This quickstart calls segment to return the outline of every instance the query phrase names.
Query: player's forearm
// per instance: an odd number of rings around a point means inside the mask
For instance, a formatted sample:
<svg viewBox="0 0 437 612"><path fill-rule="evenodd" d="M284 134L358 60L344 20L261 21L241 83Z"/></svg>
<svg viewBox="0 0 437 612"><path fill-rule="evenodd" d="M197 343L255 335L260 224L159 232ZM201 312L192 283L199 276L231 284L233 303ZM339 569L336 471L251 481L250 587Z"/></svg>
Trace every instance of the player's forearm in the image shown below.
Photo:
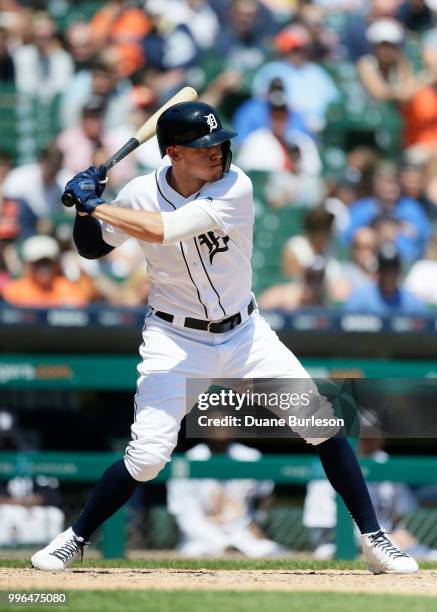
<svg viewBox="0 0 437 612"><path fill-rule="evenodd" d="M141 211L132 210L106 204L102 204L95 208L92 213L92 217L111 225L119 229L130 236L146 242L159 243L163 243L164 229L161 213L157 212Z"/></svg>

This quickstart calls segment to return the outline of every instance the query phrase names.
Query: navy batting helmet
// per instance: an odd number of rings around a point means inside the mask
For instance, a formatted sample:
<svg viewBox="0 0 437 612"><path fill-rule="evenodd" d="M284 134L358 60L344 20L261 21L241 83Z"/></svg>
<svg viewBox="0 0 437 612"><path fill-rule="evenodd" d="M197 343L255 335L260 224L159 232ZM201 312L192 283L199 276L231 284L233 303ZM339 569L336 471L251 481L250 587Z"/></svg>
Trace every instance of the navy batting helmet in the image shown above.
<svg viewBox="0 0 437 612"><path fill-rule="evenodd" d="M166 153L166 148L171 145L182 145L193 148L205 148L220 144L224 144L225 171L229 169L230 159L230 139L236 136L235 132L223 128L217 113L214 108L203 102L195 101L175 104L163 112L160 116L157 123L157 136L162 158Z"/></svg>

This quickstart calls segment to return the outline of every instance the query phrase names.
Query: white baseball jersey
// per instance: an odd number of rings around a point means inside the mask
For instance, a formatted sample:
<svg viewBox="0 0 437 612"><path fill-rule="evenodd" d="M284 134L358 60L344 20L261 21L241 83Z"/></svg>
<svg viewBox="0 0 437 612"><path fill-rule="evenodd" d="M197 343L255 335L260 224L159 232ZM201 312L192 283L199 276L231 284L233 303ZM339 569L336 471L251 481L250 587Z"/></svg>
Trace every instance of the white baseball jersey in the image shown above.
<svg viewBox="0 0 437 612"><path fill-rule="evenodd" d="M217 181L205 184L200 191L187 198L183 197L170 186L166 178L169 166L165 166L150 174L135 178L123 188L113 204L120 207L157 212L171 212L191 203L206 211L214 222L214 230L175 244L164 245L139 241L146 257L151 284L149 303L153 308L178 316L214 320L218 320L235 314L248 304L251 298L252 271L251 267L253 221L254 213L251 181L243 171L232 164L230 171ZM109 245L118 246L130 237L124 232L108 224L102 223L102 237Z"/></svg>

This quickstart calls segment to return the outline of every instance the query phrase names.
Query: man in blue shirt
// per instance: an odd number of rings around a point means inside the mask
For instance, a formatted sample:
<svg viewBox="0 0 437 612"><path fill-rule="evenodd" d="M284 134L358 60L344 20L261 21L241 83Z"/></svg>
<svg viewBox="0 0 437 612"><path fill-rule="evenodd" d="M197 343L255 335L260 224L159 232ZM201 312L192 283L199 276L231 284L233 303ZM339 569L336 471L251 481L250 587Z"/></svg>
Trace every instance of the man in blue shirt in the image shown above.
<svg viewBox="0 0 437 612"><path fill-rule="evenodd" d="M396 166L390 162L381 162L375 172L373 182L373 196L359 199L350 205L350 223L343 234L342 239L346 244L350 244L356 232L359 228L371 225L384 217L386 221L390 217L397 225L393 239L403 261L410 263L422 256L430 235L430 223L420 203L412 198L401 195Z"/></svg>
<svg viewBox="0 0 437 612"><path fill-rule="evenodd" d="M426 308L419 298L412 293L400 287L401 269L401 258L394 244L388 243L382 245L378 254L378 267L377 280L353 293L343 308L349 312L366 313L378 315L402 314L407 315L421 315L426 313Z"/></svg>
<svg viewBox="0 0 437 612"><path fill-rule="evenodd" d="M338 88L328 73L322 66L308 60L308 49L311 39L306 28L300 25L293 25L284 29L275 39L276 48L279 53L279 59L265 63L255 74L252 83L252 89L253 95L262 98L267 91L272 79L279 79L283 81L286 95L290 106L302 115L306 124L312 132L318 133L325 127L325 115L329 105L339 99L340 95Z"/></svg>
<svg viewBox="0 0 437 612"><path fill-rule="evenodd" d="M265 98L254 97L247 100L240 105L236 111L232 120L232 124L237 134L236 140L238 144L241 144L249 134L261 128L272 128L272 107L276 107L278 98L287 100L284 87L282 80L278 78L274 78L270 83L268 91ZM287 101L288 113L286 132L296 131L311 135L310 131L307 127L303 117L299 112L291 109Z"/></svg>

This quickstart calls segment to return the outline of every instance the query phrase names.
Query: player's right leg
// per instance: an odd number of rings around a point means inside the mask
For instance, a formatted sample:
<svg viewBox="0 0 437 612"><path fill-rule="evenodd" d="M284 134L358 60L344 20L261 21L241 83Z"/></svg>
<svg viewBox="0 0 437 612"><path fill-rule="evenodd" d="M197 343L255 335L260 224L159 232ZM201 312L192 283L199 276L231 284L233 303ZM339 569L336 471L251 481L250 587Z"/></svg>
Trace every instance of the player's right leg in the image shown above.
<svg viewBox="0 0 437 612"><path fill-rule="evenodd" d="M186 377L193 377L205 379L206 390L213 375L214 361L211 351L214 347L196 342L186 334L173 329L169 324L148 319L147 328L143 332L143 344L140 351L143 360L138 369L140 374L137 384L137 392L134 399L135 409L134 422L131 428L132 438L126 449L124 457L109 467L96 485L75 523L32 557L32 565L39 569L50 571L61 571L82 554L93 532L106 520L127 502L138 484L154 479L169 460L176 444L181 421L186 412Z"/></svg>
<svg viewBox="0 0 437 612"><path fill-rule="evenodd" d="M316 449L327 477L332 486L341 497L360 530L363 551L371 572L376 573L412 573L418 571L418 565L408 554L398 549L381 530L361 469L354 452L347 439L338 432L338 427L318 428L305 426L292 429ZM255 312L250 321L229 344L228 355L224 369L224 377L233 378L272 379L274 383L267 381L269 390L276 393L312 391L312 399L298 416L330 417L333 413L331 404L319 394L315 385L308 373L289 349L285 346L263 318Z"/></svg>

